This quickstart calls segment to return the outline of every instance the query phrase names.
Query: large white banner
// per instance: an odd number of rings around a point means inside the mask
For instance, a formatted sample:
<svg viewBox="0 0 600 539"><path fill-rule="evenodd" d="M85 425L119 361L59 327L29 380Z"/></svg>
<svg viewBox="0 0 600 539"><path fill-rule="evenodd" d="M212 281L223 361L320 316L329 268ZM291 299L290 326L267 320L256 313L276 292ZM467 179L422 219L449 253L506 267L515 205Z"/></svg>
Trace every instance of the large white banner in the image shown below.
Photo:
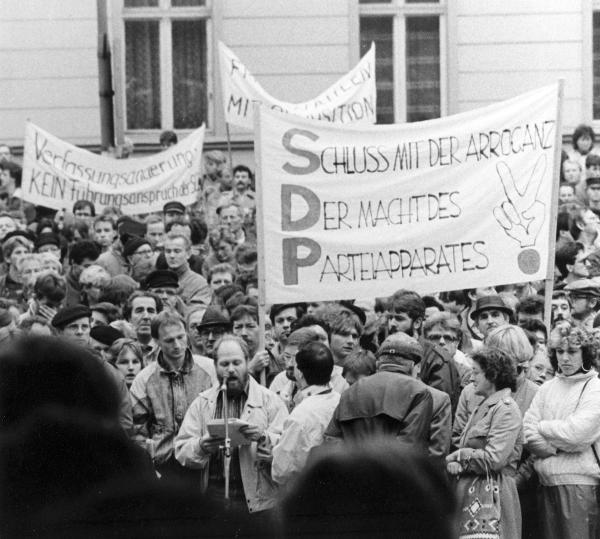
<svg viewBox="0 0 600 539"><path fill-rule="evenodd" d="M265 300L269 303L386 296L403 287L424 293L544 279L550 276L549 251L551 242L553 179L559 100L557 83L498 104L441 119L412 124L365 127L345 127L279 114L265 107L256 107L257 163L260 250L265 261Z"/></svg>
<svg viewBox="0 0 600 539"><path fill-rule="evenodd" d="M343 124L374 124L376 120L375 48L374 44L353 69L317 97L306 102L294 104L278 100L267 93L234 53L223 43L219 42L220 67L223 92L223 105L227 122L249 130L254 129L253 108L254 103L261 103L272 109L302 117Z"/></svg>
<svg viewBox="0 0 600 539"><path fill-rule="evenodd" d="M88 200L93 202L98 212L108 206L118 206L125 215L160 211L166 202L179 201L186 205L195 203L201 175L201 167L204 126L196 130L178 144L153 156L118 160L98 155L77 147L58 138L29 122L26 126L22 191L24 200L58 210L71 208L77 200Z"/></svg>

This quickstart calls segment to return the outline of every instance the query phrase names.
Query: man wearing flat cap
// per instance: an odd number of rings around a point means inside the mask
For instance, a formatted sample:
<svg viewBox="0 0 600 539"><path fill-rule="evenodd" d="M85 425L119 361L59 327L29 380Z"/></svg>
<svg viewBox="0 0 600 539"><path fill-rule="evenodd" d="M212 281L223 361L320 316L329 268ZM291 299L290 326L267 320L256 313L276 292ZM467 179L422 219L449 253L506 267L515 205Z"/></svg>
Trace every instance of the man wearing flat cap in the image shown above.
<svg viewBox="0 0 600 539"><path fill-rule="evenodd" d="M70 341L74 344L90 349L91 313L90 309L83 305L76 305L60 309L51 321L52 325L63 338ZM120 407L119 416L120 425L127 434L131 433L133 429L132 410L130 396L123 375L113 366L98 356L99 359L106 368L107 372L114 381L118 390L120 398Z"/></svg>
<svg viewBox="0 0 600 539"><path fill-rule="evenodd" d="M476 301L475 308L471 313L470 317L476 324L479 331L485 338L493 329L510 323L510 318L514 312L506 305L500 296L496 295L480 296Z"/></svg>
<svg viewBox="0 0 600 539"><path fill-rule="evenodd" d="M165 226L172 222L183 222L185 214L185 206L180 202L176 201L172 201L167 203L163 206L163 219Z"/></svg>
<svg viewBox="0 0 600 539"><path fill-rule="evenodd" d="M564 290L569 293L572 305L571 312L571 318L577 325L589 331L593 331L593 322L597 313L598 299L600 296L600 284L594 279L578 279L568 284Z"/></svg>
<svg viewBox="0 0 600 539"><path fill-rule="evenodd" d="M429 445L429 436L433 413L433 397L425 384L415 377L424 351L417 340L403 333L386 338L377 353L377 372L356 382L341 395L340 402L325 433L326 440L358 444L369 442L376 438L393 438L394 442L407 444L414 449L426 453Z"/></svg>
<svg viewBox="0 0 600 539"><path fill-rule="evenodd" d="M129 266L129 275L138 282L142 283L148 274L153 271L156 261L156 257L151 244L149 240L138 236L132 236L126 242L123 249L123 255Z"/></svg>

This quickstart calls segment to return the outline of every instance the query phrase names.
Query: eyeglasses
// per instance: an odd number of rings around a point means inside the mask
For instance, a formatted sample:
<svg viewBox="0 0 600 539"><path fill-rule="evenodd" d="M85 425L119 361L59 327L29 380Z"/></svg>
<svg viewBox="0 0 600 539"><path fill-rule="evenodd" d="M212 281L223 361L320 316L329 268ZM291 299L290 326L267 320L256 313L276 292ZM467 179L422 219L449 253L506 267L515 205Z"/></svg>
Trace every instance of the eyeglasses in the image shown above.
<svg viewBox="0 0 600 539"><path fill-rule="evenodd" d="M444 334L436 334L435 333L427 335L427 339L433 341L439 341L444 340L444 341L449 343L453 343L458 341L458 338L452 335Z"/></svg>

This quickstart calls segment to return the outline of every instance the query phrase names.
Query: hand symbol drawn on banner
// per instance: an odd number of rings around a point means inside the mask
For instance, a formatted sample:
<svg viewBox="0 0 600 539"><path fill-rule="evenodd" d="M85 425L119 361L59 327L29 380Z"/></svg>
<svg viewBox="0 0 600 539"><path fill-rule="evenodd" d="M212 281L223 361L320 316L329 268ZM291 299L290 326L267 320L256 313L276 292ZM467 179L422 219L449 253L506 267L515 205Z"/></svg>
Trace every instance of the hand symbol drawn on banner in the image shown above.
<svg viewBox="0 0 600 539"><path fill-rule="evenodd" d="M545 204L537 199L546 168L546 156L542 155L537 161L526 184L519 189L507 164L503 162L498 163L496 169L502 183L506 199L498 206L493 209L494 216L507 235L519 243L522 248L531 247L535 245L538 235L545 219ZM526 274L532 274L537 272L540 266L540 256L537 250L529 248L521 251L518 257L519 268Z"/></svg>

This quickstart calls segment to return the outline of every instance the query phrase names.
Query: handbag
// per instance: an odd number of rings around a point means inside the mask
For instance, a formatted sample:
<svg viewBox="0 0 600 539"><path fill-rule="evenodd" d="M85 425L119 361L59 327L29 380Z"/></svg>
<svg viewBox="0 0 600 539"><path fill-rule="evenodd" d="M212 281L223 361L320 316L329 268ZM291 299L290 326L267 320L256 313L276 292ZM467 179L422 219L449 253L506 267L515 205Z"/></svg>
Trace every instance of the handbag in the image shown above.
<svg viewBox="0 0 600 539"><path fill-rule="evenodd" d="M468 486L464 494L459 515L459 539L500 539L500 508L499 485L497 480L486 465L486 475L466 476L459 478L460 481L469 481Z"/></svg>

